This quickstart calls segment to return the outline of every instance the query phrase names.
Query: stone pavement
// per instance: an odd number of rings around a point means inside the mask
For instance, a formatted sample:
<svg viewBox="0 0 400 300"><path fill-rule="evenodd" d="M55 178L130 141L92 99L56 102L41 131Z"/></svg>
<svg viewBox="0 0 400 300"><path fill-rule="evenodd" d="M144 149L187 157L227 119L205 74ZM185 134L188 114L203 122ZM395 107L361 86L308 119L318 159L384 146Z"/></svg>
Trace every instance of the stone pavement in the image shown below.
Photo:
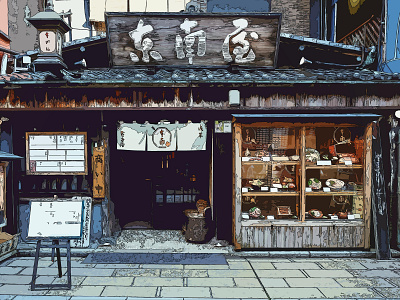
<svg viewBox="0 0 400 300"><path fill-rule="evenodd" d="M340 299L400 299L400 258L395 258L389 261L380 261L369 258L269 258L226 255L228 265L134 264L82 264L83 257L72 257L72 282L73 286L71 290L51 290L31 291L30 286L34 257L12 257L0 263L0 299L68 299L72 300L85 299L141 299L152 300L162 298L166 300L196 300L208 298L215 299ZM66 283L66 277L57 278L57 263L51 261L50 257L40 257L37 284ZM63 272L65 273L66 258L62 256Z"/></svg>

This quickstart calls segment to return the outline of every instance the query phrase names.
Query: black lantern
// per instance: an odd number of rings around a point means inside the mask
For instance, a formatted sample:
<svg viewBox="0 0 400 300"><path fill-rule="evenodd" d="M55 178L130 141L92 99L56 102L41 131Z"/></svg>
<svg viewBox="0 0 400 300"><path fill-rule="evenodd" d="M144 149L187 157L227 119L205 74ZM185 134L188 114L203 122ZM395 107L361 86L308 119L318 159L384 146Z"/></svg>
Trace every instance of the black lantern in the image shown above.
<svg viewBox="0 0 400 300"><path fill-rule="evenodd" d="M64 36L71 28L53 9L52 1L48 1L48 5L44 11L38 13L32 17L27 19L39 32L39 51L38 58L33 63L36 71L49 71L57 75L61 69L67 69L67 65L63 62L62 53L62 45L64 41Z"/></svg>

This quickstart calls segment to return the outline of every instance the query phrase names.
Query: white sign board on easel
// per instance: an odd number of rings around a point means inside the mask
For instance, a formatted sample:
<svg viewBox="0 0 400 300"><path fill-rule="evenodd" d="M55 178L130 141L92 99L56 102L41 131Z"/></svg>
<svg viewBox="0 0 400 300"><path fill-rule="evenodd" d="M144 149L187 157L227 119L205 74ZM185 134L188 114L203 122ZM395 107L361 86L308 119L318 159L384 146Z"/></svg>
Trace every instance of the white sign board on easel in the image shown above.
<svg viewBox="0 0 400 300"><path fill-rule="evenodd" d="M82 237L83 205L83 201L31 201L29 226L28 233L28 238L49 238L58 239L63 238L74 239L78 239Z"/></svg>

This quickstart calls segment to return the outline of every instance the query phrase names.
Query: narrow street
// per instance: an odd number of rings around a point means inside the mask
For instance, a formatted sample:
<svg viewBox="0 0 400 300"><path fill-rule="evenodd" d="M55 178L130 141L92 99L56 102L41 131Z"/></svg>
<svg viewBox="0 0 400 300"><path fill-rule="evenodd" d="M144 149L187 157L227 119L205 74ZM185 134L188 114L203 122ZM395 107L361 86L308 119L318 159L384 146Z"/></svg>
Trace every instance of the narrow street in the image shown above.
<svg viewBox="0 0 400 300"><path fill-rule="evenodd" d="M227 264L213 265L155 264L83 264L84 257L72 257L72 290L44 290L30 291L30 285L33 269L34 257L12 257L0 263L0 299L34 299L39 298L76 300L81 299L199 299L321 299L400 299L400 262L398 258L386 261L369 258L277 258L247 257L242 254L225 254ZM37 284L66 283L66 276L57 279L57 263L51 261L51 257L41 257L39 261ZM62 257L63 274L66 272L66 258Z"/></svg>

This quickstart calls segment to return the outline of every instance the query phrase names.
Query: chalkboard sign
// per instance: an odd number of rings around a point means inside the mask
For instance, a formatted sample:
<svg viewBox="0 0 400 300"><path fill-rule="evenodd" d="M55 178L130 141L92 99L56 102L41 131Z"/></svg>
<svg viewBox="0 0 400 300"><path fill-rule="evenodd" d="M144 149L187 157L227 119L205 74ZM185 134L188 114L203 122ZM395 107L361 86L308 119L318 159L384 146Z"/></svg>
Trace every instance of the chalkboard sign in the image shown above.
<svg viewBox="0 0 400 300"><path fill-rule="evenodd" d="M28 175L88 175L87 162L87 136L86 132L26 132L26 169Z"/></svg>
<svg viewBox="0 0 400 300"><path fill-rule="evenodd" d="M28 233L28 238L47 238L58 239L63 238L74 239L79 239L82 234L82 229L83 201L31 201L29 226Z"/></svg>

